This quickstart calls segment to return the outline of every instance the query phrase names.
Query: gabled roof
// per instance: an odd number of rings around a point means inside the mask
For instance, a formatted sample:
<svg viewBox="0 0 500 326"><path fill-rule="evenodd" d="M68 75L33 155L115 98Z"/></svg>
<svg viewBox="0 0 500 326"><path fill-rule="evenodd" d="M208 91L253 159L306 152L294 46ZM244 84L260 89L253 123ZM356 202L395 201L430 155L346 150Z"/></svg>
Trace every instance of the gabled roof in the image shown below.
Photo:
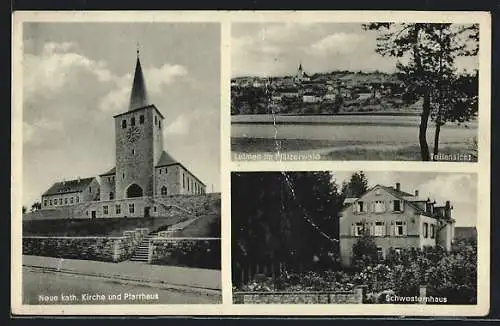
<svg viewBox="0 0 500 326"><path fill-rule="evenodd" d="M106 172L107 173L100 174L100 176L112 175L116 174L116 167L113 167L113 168Z"/></svg>
<svg viewBox="0 0 500 326"><path fill-rule="evenodd" d="M411 197L412 195L406 192L399 190L399 191L393 187L391 186L385 186L378 184L377 184L366 191L362 196L372 191L376 188L381 188L397 198L404 201L410 206L416 210L420 214L425 214L425 210L422 209L407 199L407 197ZM344 202L344 205L348 205L347 206L352 204L360 198L346 198Z"/></svg>
<svg viewBox="0 0 500 326"><path fill-rule="evenodd" d="M66 181L58 182L54 183L47 191L42 194L42 196L52 195L59 194L67 193L80 192L88 186L95 178L90 176L89 178L85 178Z"/></svg>
<svg viewBox="0 0 500 326"><path fill-rule="evenodd" d="M156 167L172 165L180 163L176 160L169 154L165 151L163 151L156 165Z"/></svg>

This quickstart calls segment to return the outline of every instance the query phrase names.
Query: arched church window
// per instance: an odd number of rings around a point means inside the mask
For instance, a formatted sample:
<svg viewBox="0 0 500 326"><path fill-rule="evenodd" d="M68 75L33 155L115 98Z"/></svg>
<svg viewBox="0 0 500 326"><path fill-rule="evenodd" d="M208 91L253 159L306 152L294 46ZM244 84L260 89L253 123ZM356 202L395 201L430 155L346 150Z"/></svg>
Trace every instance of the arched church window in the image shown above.
<svg viewBox="0 0 500 326"><path fill-rule="evenodd" d="M135 126L135 117L132 117L131 120L131 126Z"/></svg>
<svg viewBox="0 0 500 326"><path fill-rule="evenodd" d="M142 124L144 123L144 115L140 115L140 120L139 118L140 122L139 120L140 124Z"/></svg>
<svg viewBox="0 0 500 326"><path fill-rule="evenodd" d="M143 191L141 187L136 184L133 184L129 186L126 192L127 198L143 197Z"/></svg>
<svg viewBox="0 0 500 326"><path fill-rule="evenodd" d="M127 124L126 120L122 120L122 127L124 130L127 126Z"/></svg>
<svg viewBox="0 0 500 326"><path fill-rule="evenodd" d="M164 186L161 188L161 194L162 196L166 196L167 194L167 188L168 187Z"/></svg>

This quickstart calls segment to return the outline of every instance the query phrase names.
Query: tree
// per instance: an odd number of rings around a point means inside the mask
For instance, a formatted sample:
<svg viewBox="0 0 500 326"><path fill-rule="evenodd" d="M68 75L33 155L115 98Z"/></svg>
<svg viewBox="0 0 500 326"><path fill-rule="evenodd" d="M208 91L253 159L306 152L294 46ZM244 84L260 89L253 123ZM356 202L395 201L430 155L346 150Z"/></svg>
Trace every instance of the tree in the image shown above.
<svg viewBox="0 0 500 326"><path fill-rule="evenodd" d="M375 30L381 32L377 38L377 45L376 52L384 56L389 56L407 59L407 63L397 62L398 75L405 87L403 98L408 102L415 102L419 99L423 99L421 118L419 129L419 141L422 160L429 161L431 158L426 136L429 118L432 116L437 122L440 127L444 121L442 117L453 117L453 120L467 119L470 115L469 110L456 110L454 105L442 105L454 96L454 92L445 92L443 86L447 84L451 86L456 75L454 71L455 59L459 56L477 56L479 31L477 25L467 25L461 26L452 24L408 23L399 24L389 23L371 23L362 25L365 30ZM439 132L434 141L439 141ZM444 113L454 111L452 114Z"/></svg>
<svg viewBox="0 0 500 326"><path fill-rule="evenodd" d="M26 205L25 207L23 204L22 209L22 214L25 214L27 211Z"/></svg>
<svg viewBox="0 0 500 326"><path fill-rule="evenodd" d="M369 233L367 229L364 229L363 234L356 242L353 246L353 265L359 268L363 268L374 263L378 261L378 253L376 244L373 238Z"/></svg>
<svg viewBox="0 0 500 326"><path fill-rule="evenodd" d="M42 206L40 202L36 202L32 204L31 208L31 212L34 212L42 208Z"/></svg>
<svg viewBox="0 0 500 326"><path fill-rule="evenodd" d="M361 197L360 196L367 192L368 188L368 180L366 176L363 171L359 171L352 174L350 180L347 182L344 181L342 185L342 193L345 199L350 197L355 198Z"/></svg>

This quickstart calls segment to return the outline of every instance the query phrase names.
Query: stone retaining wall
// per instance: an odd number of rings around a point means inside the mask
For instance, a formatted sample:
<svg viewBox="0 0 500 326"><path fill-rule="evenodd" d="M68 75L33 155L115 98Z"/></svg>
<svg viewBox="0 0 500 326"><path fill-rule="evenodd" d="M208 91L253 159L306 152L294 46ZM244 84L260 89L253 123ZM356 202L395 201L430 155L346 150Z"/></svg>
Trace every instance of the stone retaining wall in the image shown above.
<svg viewBox="0 0 500 326"><path fill-rule="evenodd" d="M351 291L321 292L250 292L233 292L233 303L238 304L361 304L364 300L365 291L364 287L358 287Z"/></svg>
<svg viewBox="0 0 500 326"><path fill-rule="evenodd" d="M135 249L142 239L150 231L146 228L138 228L134 230L125 231L123 236L119 237L77 237L31 236L23 237L23 254L32 255L74 259L92 260L114 262L118 262L126 260L132 256Z"/></svg>

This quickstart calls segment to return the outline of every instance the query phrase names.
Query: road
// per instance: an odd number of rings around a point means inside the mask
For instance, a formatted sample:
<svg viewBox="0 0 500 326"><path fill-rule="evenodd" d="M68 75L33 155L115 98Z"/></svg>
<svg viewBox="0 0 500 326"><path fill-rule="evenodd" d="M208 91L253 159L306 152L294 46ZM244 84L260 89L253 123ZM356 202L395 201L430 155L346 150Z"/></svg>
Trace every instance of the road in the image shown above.
<svg viewBox="0 0 500 326"><path fill-rule="evenodd" d="M30 304L197 304L210 303L214 304L222 302L220 296L210 295L201 293L143 285L119 282L115 280L89 276L47 271L27 267L23 267L23 304Z"/></svg>

